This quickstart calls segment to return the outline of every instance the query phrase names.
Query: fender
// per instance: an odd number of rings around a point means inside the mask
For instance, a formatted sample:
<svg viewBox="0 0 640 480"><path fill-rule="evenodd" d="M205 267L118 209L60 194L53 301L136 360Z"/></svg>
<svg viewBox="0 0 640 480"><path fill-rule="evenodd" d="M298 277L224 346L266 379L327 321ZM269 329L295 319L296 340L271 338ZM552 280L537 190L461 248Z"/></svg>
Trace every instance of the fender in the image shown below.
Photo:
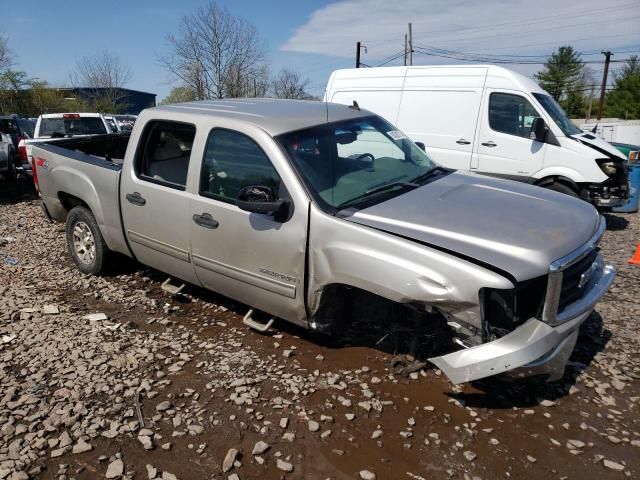
<svg viewBox="0 0 640 480"><path fill-rule="evenodd" d="M508 289L513 287L513 283L504 276L459 257L386 232L380 231L322 213L312 206L310 216L310 233L307 303L310 318L317 311L324 290L331 285L340 284L360 289L397 303L414 303L435 306L477 327L481 325L479 313L479 290L483 287Z"/></svg>

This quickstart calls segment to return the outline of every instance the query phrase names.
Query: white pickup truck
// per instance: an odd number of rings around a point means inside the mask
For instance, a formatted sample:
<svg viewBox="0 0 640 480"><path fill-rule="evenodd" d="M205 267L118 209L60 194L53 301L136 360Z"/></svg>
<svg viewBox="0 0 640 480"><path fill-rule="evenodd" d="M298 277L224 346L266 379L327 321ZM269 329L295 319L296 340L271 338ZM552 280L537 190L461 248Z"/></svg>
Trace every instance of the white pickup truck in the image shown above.
<svg viewBox="0 0 640 480"><path fill-rule="evenodd" d="M99 113L56 113L52 114L44 114L39 116L36 123L34 134L32 139L24 139L19 142L18 147L18 152L20 160L20 165L19 170L29 175L31 174L31 150L33 145L45 142L50 143L59 139L73 137L84 137L98 135L102 135L116 132L110 128L103 115Z"/></svg>
<svg viewBox="0 0 640 480"><path fill-rule="evenodd" d="M604 219L586 202L528 184L442 169L401 132L379 116L355 107L317 102L254 99L186 103L143 110L131 134L65 139L55 144L40 143L33 146L34 180L41 193L45 212L56 221L65 222L69 253L81 272L99 274L116 251L179 279L224 294L265 313L311 329L328 330L368 307L367 321L411 327L415 339L443 330L459 349L428 358L454 382L465 382L509 371L518 375L544 375L553 380L561 377L581 326L612 282L616 271L604 262L596 246L605 229ZM258 323L250 310L244 322L255 329L266 330L273 321ZM412 342L409 353L415 357L419 342Z"/></svg>

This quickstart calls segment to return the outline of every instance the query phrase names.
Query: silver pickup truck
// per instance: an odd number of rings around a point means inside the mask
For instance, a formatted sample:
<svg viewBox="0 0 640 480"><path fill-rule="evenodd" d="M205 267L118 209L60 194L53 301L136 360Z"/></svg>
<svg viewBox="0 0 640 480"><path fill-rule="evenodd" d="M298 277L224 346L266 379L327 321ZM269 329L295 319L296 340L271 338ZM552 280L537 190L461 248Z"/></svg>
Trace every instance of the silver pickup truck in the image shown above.
<svg viewBox="0 0 640 480"><path fill-rule="evenodd" d="M552 191L528 185L452 171L439 166L401 132L381 118L358 107L316 102L249 99L186 103L149 109L141 113L130 135L71 139L33 146L34 181L38 184L47 216L65 224L69 252L81 272L100 274L111 252L118 252L180 279L226 295L275 317L312 329L327 330L341 321L340 308L351 300L387 305L397 321L418 315L422 329L443 325L453 340L454 350L430 359L456 384L507 372L521 376L545 374L550 381L561 377L578 335L578 329L613 281L615 269L604 263L597 246L606 224L591 205ZM247 315L245 322L256 328L267 327Z"/></svg>

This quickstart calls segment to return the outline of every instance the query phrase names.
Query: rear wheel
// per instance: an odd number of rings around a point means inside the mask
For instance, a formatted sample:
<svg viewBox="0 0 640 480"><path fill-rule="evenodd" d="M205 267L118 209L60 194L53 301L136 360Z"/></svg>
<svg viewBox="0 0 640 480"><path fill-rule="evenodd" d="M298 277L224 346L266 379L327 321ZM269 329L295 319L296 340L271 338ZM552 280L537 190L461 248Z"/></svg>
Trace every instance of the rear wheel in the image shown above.
<svg viewBox="0 0 640 480"><path fill-rule="evenodd" d="M556 182L554 182L544 187L546 188L560 193L561 193L574 197L578 197L578 193L570 187L564 184Z"/></svg>
<svg viewBox="0 0 640 480"><path fill-rule="evenodd" d="M67 246L70 254L74 262L80 271L87 274L98 274L102 272L105 264L105 260L109 253L108 249L93 215L86 207L80 206L76 206L69 212L66 223L66 232Z"/></svg>

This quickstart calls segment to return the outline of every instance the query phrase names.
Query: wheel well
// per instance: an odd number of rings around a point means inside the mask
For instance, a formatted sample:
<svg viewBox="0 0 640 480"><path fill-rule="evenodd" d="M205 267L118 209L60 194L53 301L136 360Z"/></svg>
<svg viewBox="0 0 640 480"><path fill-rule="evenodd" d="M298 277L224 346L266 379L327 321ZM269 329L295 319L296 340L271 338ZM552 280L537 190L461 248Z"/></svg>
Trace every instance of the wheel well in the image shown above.
<svg viewBox="0 0 640 480"><path fill-rule="evenodd" d="M59 192L58 197L62 205L67 213L73 208L77 206L82 206L90 210L89 206L81 199L73 195L69 194L65 192Z"/></svg>
<svg viewBox="0 0 640 480"><path fill-rule="evenodd" d="M572 180L566 177L558 175L556 176L550 176L539 180L534 183L536 186L545 187L554 183L562 184L573 190L578 194L580 190L579 186Z"/></svg>
<svg viewBox="0 0 640 480"><path fill-rule="evenodd" d="M365 318L371 322L382 322L389 321L395 312L404 309L416 310L417 304L402 304L363 289L344 284L328 284L319 293L320 297L317 308L309 315L313 330L328 331L340 326L335 323L343 323L354 318Z"/></svg>

